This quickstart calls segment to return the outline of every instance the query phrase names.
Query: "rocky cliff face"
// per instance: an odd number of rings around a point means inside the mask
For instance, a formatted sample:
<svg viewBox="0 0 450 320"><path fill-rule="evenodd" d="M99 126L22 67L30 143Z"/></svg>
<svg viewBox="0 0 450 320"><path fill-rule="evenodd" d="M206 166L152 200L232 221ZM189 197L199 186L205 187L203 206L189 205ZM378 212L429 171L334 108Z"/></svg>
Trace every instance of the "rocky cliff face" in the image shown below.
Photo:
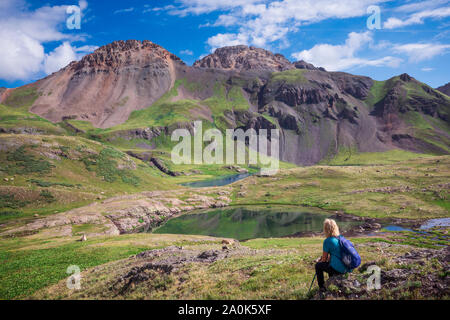
<svg viewBox="0 0 450 320"><path fill-rule="evenodd" d="M450 98L405 74L379 83L369 78L341 72L330 72L303 61L291 62L281 55L254 47L238 46L221 48L188 67L178 58L163 48L151 42L130 40L113 42L54 74L31 85L37 90L36 99L32 103L31 111L53 121L64 119L88 120L95 126L105 128L126 122L132 111L142 109L151 105L177 83L176 94L171 94L165 103L157 105L161 109L158 117L169 115L162 125L146 125L143 121L130 129L111 130L106 139L145 139L151 141L161 135L169 135L174 128L192 128L192 122L199 119L211 122L214 127L226 128L280 129L281 160L298 164L309 165L332 157L346 148L363 152L385 151L394 148L421 152L448 153L450 149L449 119L450 107ZM19 89L3 91L3 96L10 95ZM193 107L186 111L184 102L189 102Z"/></svg>

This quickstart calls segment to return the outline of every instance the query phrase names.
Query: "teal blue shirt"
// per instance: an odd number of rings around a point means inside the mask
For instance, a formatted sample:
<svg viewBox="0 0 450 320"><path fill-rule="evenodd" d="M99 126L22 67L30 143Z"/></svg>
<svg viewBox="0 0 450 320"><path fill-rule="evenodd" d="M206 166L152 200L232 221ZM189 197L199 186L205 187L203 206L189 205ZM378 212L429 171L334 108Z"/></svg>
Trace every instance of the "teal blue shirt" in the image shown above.
<svg viewBox="0 0 450 320"><path fill-rule="evenodd" d="M331 257L330 264L331 267L335 270L341 273L346 273L347 271L345 266L341 260L341 250L340 246L339 241L336 237L329 237L324 240L323 247L323 251L329 253Z"/></svg>

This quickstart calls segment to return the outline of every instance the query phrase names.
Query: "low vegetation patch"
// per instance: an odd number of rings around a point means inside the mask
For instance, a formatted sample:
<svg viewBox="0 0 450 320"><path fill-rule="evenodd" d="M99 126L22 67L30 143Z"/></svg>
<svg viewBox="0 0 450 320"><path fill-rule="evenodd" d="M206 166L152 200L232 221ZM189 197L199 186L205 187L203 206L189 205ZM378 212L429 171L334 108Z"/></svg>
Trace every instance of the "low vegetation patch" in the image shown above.
<svg viewBox="0 0 450 320"><path fill-rule="evenodd" d="M4 104L12 107L19 108L24 108L28 109L40 95L37 91L35 87L31 86L26 86L24 87L18 88L12 91L12 92L7 98L4 102Z"/></svg>
<svg viewBox="0 0 450 320"><path fill-rule="evenodd" d="M27 201L16 199L14 194L8 193L4 193L6 194L0 194L0 208L4 208L15 209L21 208L29 204L29 201ZM2 215L7 215L11 213L11 211L7 211L7 213L2 213Z"/></svg>
<svg viewBox="0 0 450 320"><path fill-rule="evenodd" d="M48 174L54 166L51 163L44 159L36 159L36 157L28 152L25 145L18 147L15 151L8 153L6 158L9 163L4 167L0 168L0 170L5 172L10 175L19 174L28 174L33 173Z"/></svg>
<svg viewBox="0 0 450 320"><path fill-rule="evenodd" d="M307 71L303 69L291 69L293 70L288 70L280 72L276 72L272 73L271 80L272 81L281 82L279 81L284 81L288 83L305 83L309 81L304 77L304 73Z"/></svg>
<svg viewBox="0 0 450 320"><path fill-rule="evenodd" d="M105 148L97 155L90 155L82 159L83 163L84 161L85 166L88 171L95 171L98 177L102 177L105 181L110 183L114 182L119 178L125 183L134 185L135 186L139 185L141 179L135 175L128 169L119 169L118 164L116 159L122 159L126 156L121 152L112 148Z"/></svg>
<svg viewBox="0 0 450 320"><path fill-rule="evenodd" d="M76 187L81 187L81 184L76 184L76 185L68 183L43 181L36 179L31 179L28 181L40 187L44 187L59 186L71 188Z"/></svg>

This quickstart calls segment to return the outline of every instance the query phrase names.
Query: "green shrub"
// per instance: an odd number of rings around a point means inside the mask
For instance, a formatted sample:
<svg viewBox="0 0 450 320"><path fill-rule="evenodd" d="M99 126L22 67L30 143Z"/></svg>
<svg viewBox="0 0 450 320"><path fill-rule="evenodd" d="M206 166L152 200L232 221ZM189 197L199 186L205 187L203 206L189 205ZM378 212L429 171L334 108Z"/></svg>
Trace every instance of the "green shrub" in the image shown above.
<svg viewBox="0 0 450 320"><path fill-rule="evenodd" d="M91 155L80 160L85 164L86 169L89 171L95 171L97 176L102 177L105 181L110 183L115 182L119 177L124 183L131 184L137 186L140 182L140 178L135 175L128 169L118 169L118 165L116 159L124 159L124 153L109 147L104 149L97 155Z"/></svg>
<svg viewBox="0 0 450 320"><path fill-rule="evenodd" d="M76 187L74 186L80 187L81 185L79 184L75 185L67 183L53 182L44 181L35 179L30 179L29 182L41 187L61 186L66 187Z"/></svg>
<svg viewBox="0 0 450 320"><path fill-rule="evenodd" d="M18 211L0 211L0 217L5 216L11 216L20 214L20 212Z"/></svg>
<svg viewBox="0 0 450 320"><path fill-rule="evenodd" d="M20 208L25 206L30 202L15 199L15 198L14 194L0 194L0 208L6 208L15 209Z"/></svg>
<svg viewBox="0 0 450 320"><path fill-rule="evenodd" d="M51 192L45 189L41 191L40 196L42 198L48 203L51 203L57 200L55 198L51 193Z"/></svg>
<svg viewBox="0 0 450 320"><path fill-rule="evenodd" d="M36 159L33 155L26 152L25 146L21 146L14 151L7 154L7 159L10 163L5 167L1 170L6 172L11 175L16 174L22 174L37 173L46 174L50 172L52 167L55 167L51 163L43 159Z"/></svg>

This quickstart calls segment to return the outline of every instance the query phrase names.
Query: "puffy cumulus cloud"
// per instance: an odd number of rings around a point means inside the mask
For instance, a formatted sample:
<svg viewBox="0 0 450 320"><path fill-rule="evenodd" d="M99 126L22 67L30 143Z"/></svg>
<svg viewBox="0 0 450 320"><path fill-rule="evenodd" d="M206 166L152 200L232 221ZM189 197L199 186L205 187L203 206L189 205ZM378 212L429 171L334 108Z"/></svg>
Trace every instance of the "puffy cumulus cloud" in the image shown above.
<svg viewBox="0 0 450 320"><path fill-rule="evenodd" d="M69 42L65 42L53 51L49 54L46 55L44 62L44 69L45 73L49 74L57 71L68 64L72 61L76 60L76 52L72 47Z"/></svg>
<svg viewBox="0 0 450 320"><path fill-rule="evenodd" d="M43 65L44 71L47 75L57 71L66 66L71 62L79 59L86 54L95 50L98 46L91 46L73 47L70 43L66 41L61 45L48 54L46 54Z"/></svg>
<svg viewBox="0 0 450 320"><path fill-rule="evenodd" d="M55 41L74 41L84 39L79 35L72 35L61 32L60 27L65 24L67 6L44 6L33 11L29 11L27 3L22 0L2 0L0 3L0 48L0 78L10 81L19 80L29 80L35 78L40 74L49 70L53 70L52 66L58 65L57 61L63 61L62 55L68 56L68 47L64 44L56 51L49 54L45 54L43 43ZM78 3L82 10L87 8L87 2L83 0ZM77 48L72 48L69 43L69 47L77 53L74 57L79 57L80 53Z"/></svg>
<svg viewBox="0 0 450 320"><path fill-rule="evenodd" d="M369 45L373 42L372 34L369 32L360 33L352 32L348 36L344 44L339 45L321 44L316 45L310 49L292 54L292 56L298 60L304 60L315 65L323 67L330 71L336 71L349 69L353 67L372 66L385 66L396 67L400 64L402 60L396 57L388 56L376 59L369 59L357 57L356 53Z"/></svg>
<svg viewBox="0 0 450 320"><path fill-rule="evenodd" d="M0 46L3 50L0 50L0 78L11 81L19 79L27 79L41 70L41 64L45 56L44 53L44 49L40 42L21 32L10 32L0 26Z"/></svg>
<svg viewBox="0 0 450 320"><path fill-rule="evenodd" d="M357 33L353 32L349 34L344 44L335 45L327 44L320 44L316 45L310 49L292 54L293 57L299 60L304 60L315 65L324 67L331 71L346 70L354 67L369 66L380 66L397 67L404 60L396 56L386 56L374 59L370 59L358 57L358 53L367 47L377 50L383 50L383 52L391 52L395 55L403 55L411 62L416 63L422 61L431 59L438 55L447 54L450 50L450 45L435 43L420 43L394 44L387 42L374 43L372 33L368 31L363 33Z"/></svg>
<svg viewBox="0 0 450 320"><path fill-rule="evenodd" d="M207 41L207 42L211 48L211 52L212 52L217 48L226 46L230 46L244 44L248 44L248 40L249 40L247 36L243 34L236 34L228 33L224 34L220 33L210 38Z"/></svg>
<svg viewBox="0 0 450 320"><path fill-rule="evenodd" d="M394 52L406 54L411 62L418 62L431 59L436 56L447 53L450 49L450 45L443 44L423 43L412 43L408 44L396 45L393 48Z"/></svg>
<svg viewBox="0 0 450 320"><path fill-rule="evenodd" d="M389 18L382 26L387 29L392 29L412 25L419 24L423 24L425 19L430 18L439 19L444 18L450 16L450 7L442 7L444 8L439 8L431 10L426 10L415 13L405 19L401 19L393 17Z"/></svg>
<svg viewBox="0 0 450 320"><path fill-rule="evenodd" d="M184 16L188 14L201 14L219 10L223 12L215 22L209 26L237 27L237 32L221 33L211 37L207 42L213 50L219 46L223 46L239 44L251 44L257 46L268 46L272 43L278 41L285 43L288 32L296 32L301 25L317 22L331 18L348 18L366 15L368 6L381 3L388 0L343 0L339 1L321 0L280 0L276 1L264 0L178 0L179 5L168 10L168 14Z"/></svg>

